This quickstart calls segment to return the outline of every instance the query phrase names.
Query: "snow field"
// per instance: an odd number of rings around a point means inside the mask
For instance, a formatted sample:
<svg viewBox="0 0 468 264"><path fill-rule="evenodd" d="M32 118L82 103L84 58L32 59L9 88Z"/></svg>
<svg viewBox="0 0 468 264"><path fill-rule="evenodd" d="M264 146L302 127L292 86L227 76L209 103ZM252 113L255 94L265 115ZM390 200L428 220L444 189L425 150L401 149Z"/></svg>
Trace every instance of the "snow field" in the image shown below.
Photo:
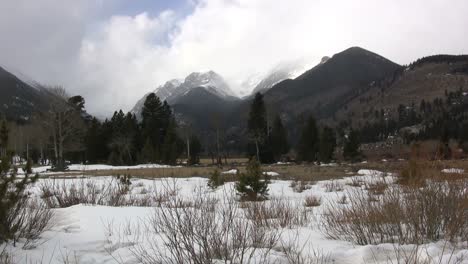
<svg viewBox="0 0 468 264"><path fill-rule="evenodd" d="M260 248L254 252L249 263L260 263L263 259L270 263L294 263L289 260L298 256L313 263L399 263L401 256L413 254L422 260L437 260L437 263L454 263L459 258L461 263L468 263L468 249L455 248L443 241L418 246L389 244L359 246L347 241L329 239L322 230L322 216L328 205L347 206L346 201L342 202L343 197L356 188L364 188L365 183L375 183L382 180L393 182L394 176L377 171L359 170L359 175L338 180L322 181L315 183L305 183L300 193L294 190L292 181L272 180L269 186L269 200L261 203L266 206L259 208L249 207L249 203L238 203L233 182L227 183L215 190L208 189L206 178L160 179L132 179L128 192L123 198L128 200L141 199L151 196L151 202L145 206L113 206L80 204L64 208L54 208L54 226L44 233L34 249L24 250L20 246L8 248L18 263L28 263L42 260L46 263L63 263L65 258L71 263L148 263L158 255L170 253L164 242L168 241L164 233L153 225L156 216L161 217L161 213L171 211L196 212L208 208L200 203L216 200L216 211L213 216L220 219L228 206L236 205L236 217L244 222L258 222L266 233L279 236L276 242L271 248ZM41 186L52 183L58 186L90 186L92 182L101 189L119 184L115 177L94 177L81 179L42 179L30 190L36 198L41 196ZM303 204L308 196L320 197L320 205L308 208ZM248 213L251 211L264 213L264 217L259 220ZM284 212L288 212L292 215L291 219L285 216ZM281 220L267 218L273 215ZM146 253L149 258L142 258ZM262 259L266 252L268 256Z"/></svg>

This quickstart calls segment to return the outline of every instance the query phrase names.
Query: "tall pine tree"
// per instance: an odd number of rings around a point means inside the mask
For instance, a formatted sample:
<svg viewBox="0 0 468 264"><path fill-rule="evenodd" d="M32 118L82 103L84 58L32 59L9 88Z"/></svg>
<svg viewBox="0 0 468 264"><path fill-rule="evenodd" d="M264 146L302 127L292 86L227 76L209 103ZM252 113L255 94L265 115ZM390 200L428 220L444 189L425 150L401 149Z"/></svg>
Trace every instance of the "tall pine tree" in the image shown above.
<svg viewBox="0 0 468 264"><path fill-rule="evenodd" d="M318 147L318 143L319 137L318 130L315 118L312 116L310 116L307 121L307 122L302 131L302 132L297 149L298 159L301 161L311 162L317 160Z"/></svg>
<svg viewBox="0 0 468 264"><path fill-rule="evenodd" d="M360 141L359 137L358 132L352 129L350 131L345 139L343 150L343 155L345 159L351 161L351 162L355 162L359 161L362 157L361 158L360 147Z"/></svg>
<svg viewBox="0 0 468 264"><path fill-rule="evenodd" d="M322 130L321 135L320 133L319 150L318 157L320 162L328 163L333 159L333 155L336 147L336 138L334 130L329 127L325 126Z"/></svg>
<svg viewBox="0 0 468 264"><path fill-rule="evenodd" d="M268 143L269 139L268 136L267 115L266 110L262 94L258 92L255 96L250 109L248 123L248 136L250 143L248 147L248 152L249 156L254 157L261 163L268 163L273 161L273 156L270 147Z"/></svg>
<svg viewBox="0 0 468 264"><path fill-rule="evenodd" d="M287 138L287 132L283 125L281 119L278 114L275 119L274 121L270 139L272 152L276 161L280 160L281 156L285 154L289 151L289 146Z"/></svg>

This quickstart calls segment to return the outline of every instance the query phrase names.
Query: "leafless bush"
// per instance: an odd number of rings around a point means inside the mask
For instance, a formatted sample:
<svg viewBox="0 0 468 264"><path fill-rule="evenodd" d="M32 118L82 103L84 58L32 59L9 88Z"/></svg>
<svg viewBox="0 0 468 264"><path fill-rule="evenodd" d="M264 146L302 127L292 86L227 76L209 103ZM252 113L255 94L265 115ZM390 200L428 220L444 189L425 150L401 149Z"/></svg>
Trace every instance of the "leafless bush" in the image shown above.
<svg viewBox="0 0 468 264"><path fill-rule="evenodd" d="M423 188L412 188L396 185L387 188L378 199L359 188L348 193L349 205L344 207L330 204L323 214L323 232L331 238L347 240L362 245L384 243L422 243L428 241L436 241L443 238L450 240L460 239L468 241L468 210L466 210L468 190L466 181L458 181L454 182L430 182ZM376 199L368 199L372 196Z"/></svg>
<svg viewBox="0 0 468 264"><path fill-rule="evenodd" d="M26 207L22 209L22 224L20 229L19 227L19 232L18 237L23 240L23 249L29 249L34 248L37 241L42 233L47 230L50 229L53 223L52 220L54 215L52 211L43 204L42 204L37 201L30 200L26 206Z"/></svg>
<svg viewBox="0 0 468 264"><path fill-rule="evenodd" d="M283 228L287 227L289 228L306 225L308 222L308 212L302 206L296 205L289 200L277 198L270 199L272 200L257 202L245 202L245 216L259 226L274 228L280 227Z"/></svg>
<svg viewBox="0 0 468 264"><path fill-rule="evenodd" d="M137 260L142 263L195 263L199 264L214 263L219 260L225 263L250 263L253 259L266 261L272 249L277 242L279 235L278 231L266 229L242 217L242 211L239 207L239 203L233 198L227 198L235 196L225 195L222 201L205 194L200 193L193 196L191 206L180 207L180 203L185 205L185 201L177 196L166 195L167 199L159 208L155 208L155 213L147 223L146 230L152 230L152 234L146 238L144 243L133 246L131 250Z"/></svg>
<svg viewBox="0 0 468 264"><path fill-rule="evenodd" d="M347 197L344 193L337 201L337 203L342 204L347 204Z"/></svg>
<svg viewBox="0 0 468 264"><path fill-rule="evenodd" d="M45 203L50 208L64 208L79 204L115 206L153 206L158 203L159 198L156 193L140 192L140 194L132 194L130 185L122 182L113 178L113 179L100 185L96 180L86 179L63 181L48 180L41 182L39 187L41 191L41 197Z"/></svg>
<svg viewBox="0 0 468 264"><path fill-rule="evenodd" d="M79 204L97 204L100 202L101 196L105 188L97 186L96 182L82 179L80 180L72 181L68 184L64 181L59 182L55 180L46 180L40 183L39 187L41 191L41 197L49 208L64 208Z"/></svg>
<svg viewBox="0 0 468 264"><path fill-rule="evenodd" d="M388 183L384 180L386 179L377 179L379 180L374 180L370 182L365 183L365 187L368 192L373 195L380 195L384 194L385 191L388 187Z"/></svg>
<svg viewBox="0 0 468 264"><path fill-rule="evenodd" d="M307 241L301 245L299 242L299 232L296 232L295 236L287 241L288 242L281 241L281 250L283 253L288 264L320 264L333 263L333 262L329 253L325 253L321 250L316 248L310 243Z"/></svg>
<svg viewBox="0 0 468 264"><path fill-rule="evenodd" d="M360 177L355 177L357 176L350 178L350 182L349 182L346 184L354 187L360 187L366 184L365 183Z"/></svg>
<svg viewBox="0 0 468 264"><path fill-rule="evenodd" d="M448 242L449 241L445 241L441 252L436 256L429 253L427 247L423 245L407 245L393 244L391 250L372 250L372 255L370 263L380 263L385 262L391 264L395 263L396 264L440 264L444 263L451 264L461 264L466 258L465 254L455 255L456 247L449 248L450 246Z"/></svg>
<svg viewBox="0 0 468 264"><path fill-rule="evenodd" d="M290 186L293 190L294 192L301 193L306 190L310 189L314 182L305 181L301 180L296 180L291 182Z"/></svg>
<svg viewBox="0 0 468 264"><path fill-rule="evenodd" d="M14 264L13 256L11 254L7 249L5 244L0 252L0 263L5 264Z"/></svg>
<svg viewBox="0 0 468 264"><path fill-rule="evenodd" d="M304 202L304 206L309 207L316 207L321 205L321 198L319 196L311 195L307 195Z"/></svg>
<svg viewBox="0 0 468 264"><path fill-rule="evenodd" d="M35 201L30 195L25 195L18 200L14 209L10 214L5 216L6 218L4 222L7 225L0 227L9 231L10 241L15 248L19 241L24 249L32 249L42 233L51 227L53 215L52 211L44 205Z"/></svg>
<svg viewBox="0 0 468 264"><path fill-rule="evenodd" d="M343 184L342 184L334 180L332 181L326 182L324 185L326 193L327 192L339 192L344 190Z"/></svg>

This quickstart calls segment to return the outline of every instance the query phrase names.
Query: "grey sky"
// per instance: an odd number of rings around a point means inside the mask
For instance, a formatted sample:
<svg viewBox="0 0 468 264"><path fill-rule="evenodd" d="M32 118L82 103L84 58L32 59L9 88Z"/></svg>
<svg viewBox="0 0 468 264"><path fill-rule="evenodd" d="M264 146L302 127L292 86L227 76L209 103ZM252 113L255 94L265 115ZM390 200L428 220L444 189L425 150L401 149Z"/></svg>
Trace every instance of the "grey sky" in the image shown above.
<svg viewBox="0 0 468 264"><path fill-rule="evenodd" d="M81 94L87 99L87 108L93 113L107 114L120 108L128 111L142 95L169 79L183 77L191 72L211 69L223 75L234 89L239 89L238 84L255 73L266 71L280 62L306 58L313 65L324 55L332 55L351 46L360 46L380 54L400 64L406 64L422 56L443 53L455 54L468 53L468 1L464 0L389 0L385 1L363 0L184 0L171 2L159 0L139 2L132 0L79 0L1 0L0 5L0 64L15 72L19 72L43 83L64 85L72 94Z"/></svg>

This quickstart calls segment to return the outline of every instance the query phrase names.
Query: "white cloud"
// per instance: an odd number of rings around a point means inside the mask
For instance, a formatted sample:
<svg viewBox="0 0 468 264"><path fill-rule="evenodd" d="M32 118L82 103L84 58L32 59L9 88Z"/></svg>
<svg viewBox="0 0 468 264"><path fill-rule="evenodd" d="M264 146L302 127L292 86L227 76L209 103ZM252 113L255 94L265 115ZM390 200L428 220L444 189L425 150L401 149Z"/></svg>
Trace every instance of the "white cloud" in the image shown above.
<svg viewBox="0 0 468 264"><path fill-rule="evenodd" d="M385 56L399 63L407 63L421 56L440 53L468 53L468 39L464 32L468 26L468 2L461 0L446 1L438 0L424 0L406 1L402 0L384 1L364 0L360 1L324 0L201 0L194 2L194 12L182 19L169 10L154 16L143 13L136 16L114 16L83 32L83 27L75 26L77 34L57 30L44 33L47 40L51 36L67 36L71 39L56 64L65 72L67 77L59 79L74 92L83 94L87 100L88 108L93 112L108 113L119 108L129 110L142 95L168 79L183 77L193 71L211 69L218 72L234 85L254 72L264 72L281 61L303 58L316 62L323 56L330 55L352 46L360 46ZM57 77L42 73L35 64L25 69L37 72L42 78L52 80ZM44 49L50 58L54 56L47 51L56 49L48 42L36 48L38 52ZM67 21L74 15L67 12L63 15ZM86 16L77 11L77 22ZM48 62L48 58L35 55L39 60Z"/></svg>

